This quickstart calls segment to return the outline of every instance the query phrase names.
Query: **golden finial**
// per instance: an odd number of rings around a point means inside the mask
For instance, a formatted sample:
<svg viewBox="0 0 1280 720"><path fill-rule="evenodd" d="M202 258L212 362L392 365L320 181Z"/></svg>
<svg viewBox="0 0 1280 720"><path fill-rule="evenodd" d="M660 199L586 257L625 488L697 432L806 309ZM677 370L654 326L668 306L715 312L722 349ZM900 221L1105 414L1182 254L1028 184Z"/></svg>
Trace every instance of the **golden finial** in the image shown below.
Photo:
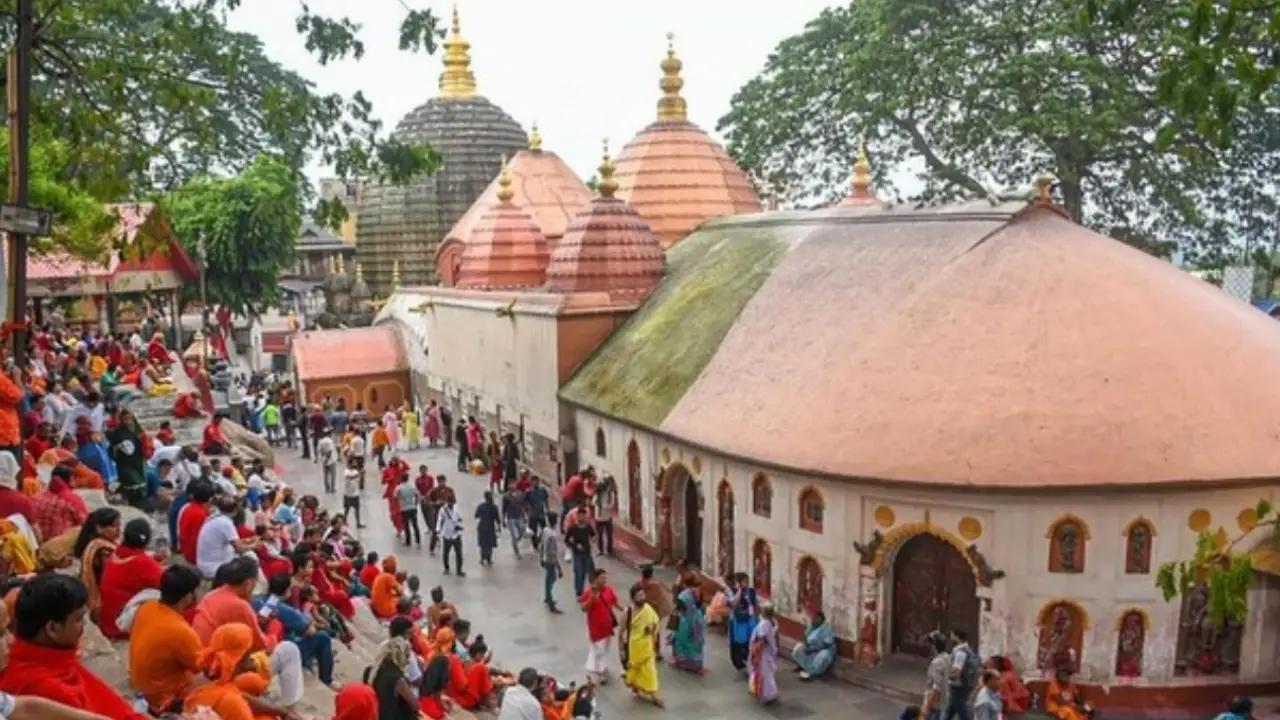
<svg viewBox="0 0 1280 720"><path fill-rule="evenodd" d="M507 158L504 154L501 161L502 165L499 178L499 189L497 193L497 197L500 203L506 204L510 204L514 196L514 192L511 187L512 185L512 177L509 171Z"/></svg>
<svg viewBox="0 0 1280 720"><path fill-rule="evenodd" d="M871 168L866 150L865 137L860 142L859 153L853 167L853 176L852 181L853 191L856 196L864 195L868 193L872 183L871 172Z"/></svg>
<svg viewBox="0 0 1280 720"><path fill-rule="evenodd" d="M663 94L658 103L658 117L660 121L681 121L687 119L687 105L685 99L679 94L684 84L680 74L682 67L682 62L676 55L674 48L674 33L667 33L668 47L666 56L661 65L663 76L659 83Z"/></svg>
<svg viewBox="0 0 1280 720"><path fill-rule="evenodd" d="M1052 191L1056 179L1046 171L1042 173L1035 179L1034 183L1033 202L1041 204L1053 204Z"/></svg>
<svg viewBox="0 0 1280 720"><path fill-rule="evenodd" d="M393 262L391 282L394 289L399 289L401 285L401 278L400 263L399 259L395 259Z"/></svg>
<svg viewBox="0 0 1280 720"><path fill-rule="evenodd" d="M444 50L444 68L439 80L439 88L443 98L468 98L476 96L476 85L474 75L470 68L470 45L461 35L458 8L455 2L453 9L451 31L443 44Z"/></svg>
<svg viewBox="0 0 1280 720"><path fill-rule="evenodd" d="M603 158L601 164L598 168L600 179L598 186L598 190L601 197L608 198L612 198L619 186L617 182L613 179L614 171L614 165L609 152L607 138L603 142Z"/></svg>
<svg viewBox="0 0 1280 720"><path fill-rule="evenodd" d="M535 120L528 136L528 149L535 151L541 151L542 147L542 138L538 126Z"/></svg>

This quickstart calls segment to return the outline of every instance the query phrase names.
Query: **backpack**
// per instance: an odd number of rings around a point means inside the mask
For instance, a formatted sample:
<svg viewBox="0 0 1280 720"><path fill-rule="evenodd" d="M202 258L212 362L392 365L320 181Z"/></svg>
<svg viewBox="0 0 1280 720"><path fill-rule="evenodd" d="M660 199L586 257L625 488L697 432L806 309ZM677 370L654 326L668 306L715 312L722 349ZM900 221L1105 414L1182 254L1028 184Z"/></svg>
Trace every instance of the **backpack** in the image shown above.
<svg viewBox="0 0 1280 720"><path fill-rule="evenodd" d="M972 690L980 684L982 670L981 663L978 653L971 648L965 647L963 650L965 657L959 676L959 682L955 685Z"/></svg>

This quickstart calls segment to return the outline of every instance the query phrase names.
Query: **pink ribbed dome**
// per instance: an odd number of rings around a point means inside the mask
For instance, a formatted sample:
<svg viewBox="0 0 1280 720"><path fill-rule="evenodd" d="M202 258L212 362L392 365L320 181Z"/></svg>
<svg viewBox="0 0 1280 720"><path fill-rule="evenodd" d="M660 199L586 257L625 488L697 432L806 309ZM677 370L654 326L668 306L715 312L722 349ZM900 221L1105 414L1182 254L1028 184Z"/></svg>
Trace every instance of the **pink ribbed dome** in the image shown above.
<svg viewBox="0 0 1280 720"><path fill-rule="evenodd" d="M545 279L549 257L548 241L529 213L510 202L509 197L491 206L480 218L465 240L457 280L457 287L475 289L501 289L541 287Z"/></svg>
<svg viewBox="0 0 1280 720"><path fill-rule="evenodd" d="M665 266L665 259L661 245L647 223L629 204L615 197L603 196L595 199L575 217L562 239L558 242L547 269L547 289L560 292L601 291L613 293L646 294L661 280Z"/></svg>

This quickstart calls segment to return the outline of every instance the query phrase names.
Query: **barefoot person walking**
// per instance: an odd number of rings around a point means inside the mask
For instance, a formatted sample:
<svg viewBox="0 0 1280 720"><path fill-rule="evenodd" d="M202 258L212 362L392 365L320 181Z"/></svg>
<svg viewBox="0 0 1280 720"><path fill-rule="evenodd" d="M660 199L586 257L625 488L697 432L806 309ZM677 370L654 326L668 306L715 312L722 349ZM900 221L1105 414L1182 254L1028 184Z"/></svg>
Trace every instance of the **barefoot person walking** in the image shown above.
<svg viewBox="0 0 1280 720"><path fill-rule="evenodd" d="M623 626L624 637L620 641L623 665L626 670L624 682L632 691L634 696L660 707L665 707L659 693L659 682L657 666L657 652L659 620L658 615L646 601L644 588L636 586L631 591L633 606L628 611Z"/></svg>

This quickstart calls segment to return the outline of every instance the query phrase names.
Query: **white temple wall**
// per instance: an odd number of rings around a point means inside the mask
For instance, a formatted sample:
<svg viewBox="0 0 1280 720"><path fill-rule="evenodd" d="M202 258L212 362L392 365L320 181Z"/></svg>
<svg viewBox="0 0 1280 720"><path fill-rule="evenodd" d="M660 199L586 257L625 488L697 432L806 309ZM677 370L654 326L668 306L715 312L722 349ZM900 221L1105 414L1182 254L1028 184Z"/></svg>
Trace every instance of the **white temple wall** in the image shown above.
<svg viewBox="0 0 1280 720"><path fill-rule="evenodd" d="M900 540L929 527L963 549L973 544L991 568L1006 573L987 587L978 584L980 641L984 654L1008 654L1019 668L1035 668L1040 640L1039 616L1045 607L1062 600L1074 602L1086 614L1080 656L1082 675L1088 679L1140 684L1173 680L1181 609L1179 599L1166 603L1154 581L1160 564L1192 556L1197 536L1192 523L1234 538L1247 526L1247 512L1262 498L1275 500L1277 486L1197 490L1140 489L1112 492L1013 493L930 490L815 478L764 470L741 461L711 454L575 407L575 424L582 447L592 447L596 427L605 429L610 450L607 458L592 458L592 463L619 480L620 523L629 522L625 445L634 438L642 457L643 538L656 546L654 474L666 463L681 463L694 474L703 494L703 570L717 575L717 489L722 479L734 490L734 568L751 573L751 547L758 538L768 542L772 553L772 599L785 617L803 621L796 595L798 561L807 556L820 562L824 578L823 606L844 639L856 640L869 612L876 624L877 651L884 652L892 640L893 549L888 549L879 575L863 564L853 542L868 543L875 531ZM1259 575L1259 586L1250 592L1250 611L1241 651L1241 679L1280 678L1280 580ZM1086 529L1083 572L1049 572L1050 528L1069 513ZM1140 609L1148 618L1141 678L1115 678L1120 619L1130 609ZM1148 520L1154 530L1149 573L1131 574L1125 572L1126 530L1138 517ZM822 534L800 529L800 493L812 485L827 501ZM774 488L770 518L753 513L751 489L754 476L763 471ZM1256 540L1251 535L1240 547L1247 550Z"/></svg>

